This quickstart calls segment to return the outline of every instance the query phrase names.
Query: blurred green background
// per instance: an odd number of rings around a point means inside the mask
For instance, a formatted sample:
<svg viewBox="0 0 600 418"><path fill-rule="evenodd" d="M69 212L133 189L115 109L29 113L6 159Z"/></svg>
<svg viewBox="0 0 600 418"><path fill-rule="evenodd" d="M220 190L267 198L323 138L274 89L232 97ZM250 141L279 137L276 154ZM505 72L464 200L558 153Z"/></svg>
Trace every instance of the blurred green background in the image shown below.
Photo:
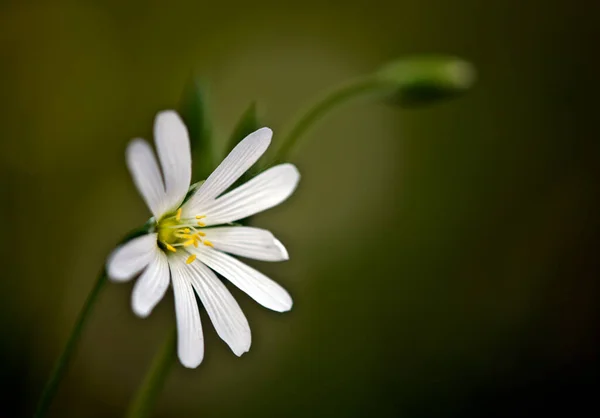
<svg viewBox="0 0 600 418"><path fill-rule="evenodd" d="M299 191L285 204L257 217L254 224L271 229L287 246L292 260L281 264L254 263L290 291L296 304L289 314L270 313L234 289L253 329L253 349L237 359L204 318L206 358L196 371L176 365L156 408L156 417L365 417L509 416L560 411L570 416L589 407L598 408L593 387L598 359L598 259L599 223L598 68L594 60L600 30L594 2L445 0L256 2L140 1L2 1L0 5L0 214L2 221L0 297L0 417L29 416L104 258L122 235L149 217L124 165L124 146L136 135L149 139L156 111L177 107L183 86L194 69L209 83L214 125L224 140L250 101L258 99L265 124L274 129L276 142L289 120L325 89L410 53L434 52L456 54L475 63L480 79L472 94L431 108L407 111L365 99L348 105L323 120L291 158L303 175ZM100 299L69 372L50 411L54 417L120 417L174 319L171 292L147 320L136 319L129 306L131 284L109 284Z"/></svg>

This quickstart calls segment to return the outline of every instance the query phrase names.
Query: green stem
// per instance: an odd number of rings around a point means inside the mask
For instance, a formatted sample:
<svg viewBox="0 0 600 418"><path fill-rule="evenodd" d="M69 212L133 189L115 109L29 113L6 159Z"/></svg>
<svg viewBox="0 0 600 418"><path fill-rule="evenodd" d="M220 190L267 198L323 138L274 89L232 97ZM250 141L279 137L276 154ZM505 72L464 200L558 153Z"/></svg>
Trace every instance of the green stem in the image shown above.
<svg viewBox="0 0 600 418"><path fill-rule="evenodd" d="M282 162L288 158L290 152L298 143L303 134L329 111L354 98L365 95L385 91L388 86L380 80L373 77L361 77L341 85L326 94L314 104L304 111L296 120L289 132L283 139L273 158L272 165L277 164Z"/></svg>
<svg viewBox="0 0 600 418"><path fill-rule="evenodd" d="M146 375L134 398L128 410L126 418L142 418L149 417L152 410L168 376L171 367L174 363L176 358L176 328L173 327L163 345L156 355L149 370Z"/></svg>
<svg viewBox="0 0 600 418"><path fill-rule="evenodd" d="M96 281L92 289L88 295L80 312L62 353L56 362L51 374L44 388L35 413L34 418L41 418L45 416L50 405L56 393L59 384L63 378L81 335L100 293L107 281L107 277L105 269L103 268ZM152 217L146 224L129 232L120 242L120 245L138 236L146 234L154 222Z"/></svg>
<svg viewBox="0 0 600 418"><path fill-rule="evenodd" d="M87 297L82 309L79 314L73 329L64 349L57 361L50 377L45 386L34 416L36 418L40 418L45 416L57 390L58 386L64 375L82 332L100 292L108 280L104 268L99 275L93 288Z"/></svg>

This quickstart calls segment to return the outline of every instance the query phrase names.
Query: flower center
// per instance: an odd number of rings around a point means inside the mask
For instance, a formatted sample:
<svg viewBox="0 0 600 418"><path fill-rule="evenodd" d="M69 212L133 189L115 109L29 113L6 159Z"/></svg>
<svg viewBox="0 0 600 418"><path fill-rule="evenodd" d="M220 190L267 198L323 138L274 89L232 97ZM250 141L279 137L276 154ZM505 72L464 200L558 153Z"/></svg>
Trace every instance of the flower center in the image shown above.
<svg viewBox="0 0 600 418"><path fill-rule="evenodd" d="M180 249L192 246L197 247L201 244L212 247L214 245L204 237L207 235L201 229L206 226L202 221L205 215L199 215L192 219L181 219L181 214L182 210L180 207L175 214L164 217L157 224L158 241L160 246L165 250L175 252ZM193 255L188 258L188 264L194 260L195 256Z"/></svg>

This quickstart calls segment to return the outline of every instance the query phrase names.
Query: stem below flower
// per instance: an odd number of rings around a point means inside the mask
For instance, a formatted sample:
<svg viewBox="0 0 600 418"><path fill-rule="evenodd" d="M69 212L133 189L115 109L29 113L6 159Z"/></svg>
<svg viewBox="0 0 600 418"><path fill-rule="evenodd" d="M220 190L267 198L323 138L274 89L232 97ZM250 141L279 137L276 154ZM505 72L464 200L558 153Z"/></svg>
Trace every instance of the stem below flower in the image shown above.
<svg viewBox="0 0 600 418"><path fill-rule="evenodd" d="M45 386L34 416L36 418L40 418L45 416L57 390L59 384L63 377L81 334L100 292L106 283L107 279L106 273L103 268L89 294L78 316L75 324L64 349L57 361L50 377Z"/></svg>
<svg viewBox="0 0 600 418"><path fill-rule="evenodd" d="M153 360L152 364L128 409L126 418L145 418L149 416L163 387L171 367L174 363L176 358L176 329L174 326L165 341Z"/></svg>
<svg viewBox="0 0 600 418"><path fill-rule="evenodd" d="M302 135L315 123L324 116L327 112L348 101L356 97L376 93L384 92L389 89L389 85L374 77L367 76L352 80L341 85L326 94L313 105L304 111L292 126L288 134L284 137L275 153L270 165L274 165L285 161L288 157L290 152L297 144Z"/></svg>
<svg viewBox="0 0 600 418"><path fill-rule="evenodd" d="M44 388L35 413L34 418L41 418L45 416L50 405L56 393L59 384L64 376L79 339L86 324L89 316L101 291L104 287L107 281L107 277L105 269L103 267L92 289L88 295L80 312L62 353L56 362L52 372ZM155 222L152 217L146 224L129 232L120 242L122 244L134 238L147 233Z"/></svg>

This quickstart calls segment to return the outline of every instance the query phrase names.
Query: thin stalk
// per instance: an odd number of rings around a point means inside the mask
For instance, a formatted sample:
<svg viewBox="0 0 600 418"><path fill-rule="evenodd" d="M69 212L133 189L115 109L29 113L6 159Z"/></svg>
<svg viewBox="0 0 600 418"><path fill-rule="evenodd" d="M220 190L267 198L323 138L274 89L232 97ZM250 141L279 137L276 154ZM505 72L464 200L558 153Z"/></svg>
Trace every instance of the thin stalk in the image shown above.
<svg viewBox="0 0 600 418"><path fill-rule="evenodd" d="M326 114L330 111L350 100L364 95L382 92L390 88L383 82L373 77L361 77L341 85L335 88L326 94L314 104L307 108L291 125L292 127L280 143L281 144L274 154L271 165L277 164L284 161L288 158L291 151L298 143L303 134Z"/></svg>
<svg viewBox="0 0 600 418"><path fill-rule="evenodd" d="M82 308L76 320L75 324L64 349L54 366L52 373L44 388L35 413L34 417L39 418L44 417L56 393L58 386L66 371L68 365L77 345L77 343L86 324L90 314L101 291L107 281L106 271L102 269L91 291L88 295Z"/></svg>
<svg viewBox="0 0 600 418"><path fill-rule="evenodd" d="M153 360L152 364L136 394L128 410L126 418L144 418L149 417L168 376L171 366L175 363L176 355L176 329L174 326L165 341Z"/></svg>
<svg viewBox="0 0 600 418"><path fill-rule="evenodd" d="M68 367L68 365L74 353L83 330L86 325L90 315L101 291L107 283L107 277L105 269L103 267L92 289L88 295L74 325L65 347L56 362L49 378L44 388L35 412L34 418L41 418L45 416ZM129 232L120 242L120 245L130 240L147 232L154 222L152 217L146 224Z"/></svg>

